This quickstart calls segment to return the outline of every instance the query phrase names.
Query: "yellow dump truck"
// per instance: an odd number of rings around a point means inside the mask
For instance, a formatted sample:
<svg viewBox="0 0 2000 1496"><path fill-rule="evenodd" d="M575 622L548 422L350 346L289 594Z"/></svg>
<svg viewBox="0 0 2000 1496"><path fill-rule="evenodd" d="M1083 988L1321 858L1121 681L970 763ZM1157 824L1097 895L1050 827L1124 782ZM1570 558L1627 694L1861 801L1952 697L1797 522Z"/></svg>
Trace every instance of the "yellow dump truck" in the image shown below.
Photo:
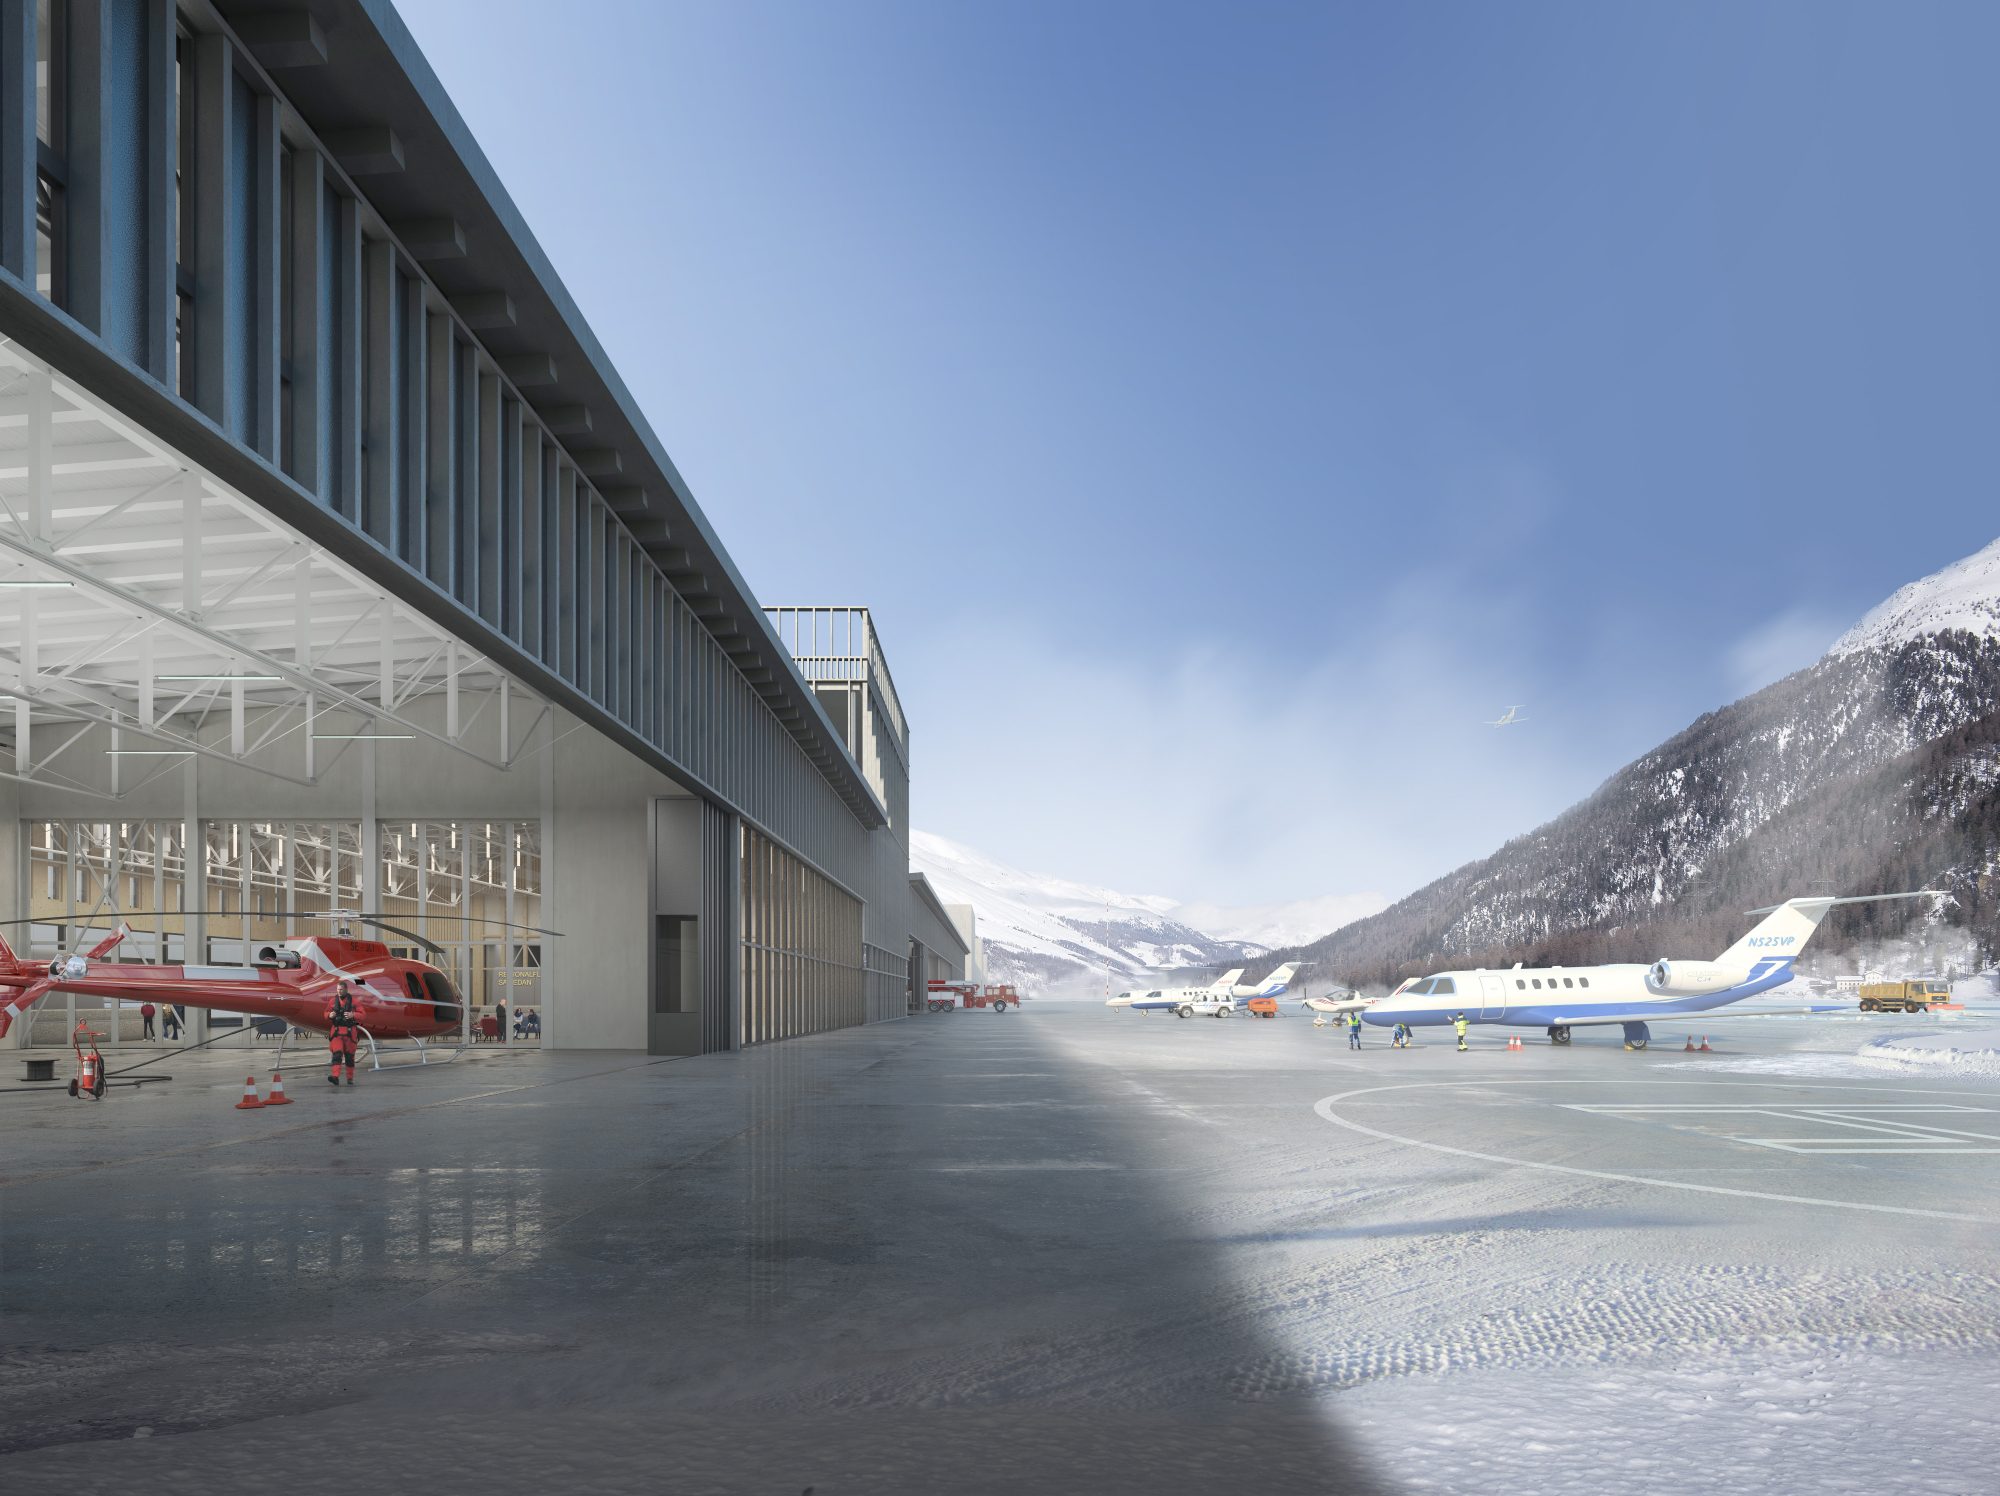
<svg viewBox="0 0 2000 1496"><path fill-rule="evenodd" d="M1901 981L1863 983L1859 989L1859 1007L1863 1012L1885 1011L1922 1012L1951 1002L1951 992L1948 983L1937 979L1916 979Z"/></svg>

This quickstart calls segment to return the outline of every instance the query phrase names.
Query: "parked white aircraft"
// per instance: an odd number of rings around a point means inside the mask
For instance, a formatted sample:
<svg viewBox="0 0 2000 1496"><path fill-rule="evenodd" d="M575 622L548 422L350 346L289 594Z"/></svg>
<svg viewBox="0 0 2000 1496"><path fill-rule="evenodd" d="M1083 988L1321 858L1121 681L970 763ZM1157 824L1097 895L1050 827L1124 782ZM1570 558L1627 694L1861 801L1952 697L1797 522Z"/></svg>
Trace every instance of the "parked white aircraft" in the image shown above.
<svg viewBox="0 0 2000 1496"><path fill-rule="evenodd" d="M1519 723L1528 720L1517 715L1520 709L1518 705L1510 705L1506 711L1500 718L1488 721L1486 725L1497 727L1502 727Z"/></svg>
<svg viewBox="0 0 2000 1496"><path fill-rule="evenodd" d="M1365 996L1357 992L1351 992L1345 996L1331 994L1303 999L1302 1005L1316 1013L1343 1017L1350 1013L1364 1010L1379 1003L1381 999Z"/></svg>
<svg viewBox="0 0 2000 1496"><path fill-rule="evenodd" d="M1124 1007L1144 1011L1176 1008L1184 1003L1201 1002L1206 1003L1233 996L1236 984L1243 974L1243 969L1233 969L1208 986L1146 991L1128 991L1119 993L1107 999L1106 1005L1115 1008Z"/></svg>
<svg viewBox="0 0 2000 1496"><path fill-rule="evenodd" d="M1287 990L1298 967L1296 963L1281 965L1261 982L1253 985L1237 985L1242 969L1233 970L1207 987L1124 992L1107 999L1107 1006L1132 1008L1140 1011L1169 1010L1184 1018L1197 1015L1226 1017L1252 998L1278 996Z"/></svg>
<svg viewBox="0 0 2000 1496"><path fill-rule="evenodd" d="M1715 961L1659 960L1650 966L1630 964L1567 968L1449 971L1411 980L1363 1013L1370 1025L1439 1026L1462 1015L1472 1024L1545 1028L1552 1043L1566 1046L1576 1025L1621 1024L1627 1049L1644 1049L1651 1038L1648 1023L1685 1014L1706 1013L1719 1017L1831 1011L1844 1004L1810 1003L1721 1014L1712 1012L1788 983L1796 959L1829 910L1837 905L1922 897L1934 890L1847 898L1809 897L1750 912L1768 916Z"/></svg>

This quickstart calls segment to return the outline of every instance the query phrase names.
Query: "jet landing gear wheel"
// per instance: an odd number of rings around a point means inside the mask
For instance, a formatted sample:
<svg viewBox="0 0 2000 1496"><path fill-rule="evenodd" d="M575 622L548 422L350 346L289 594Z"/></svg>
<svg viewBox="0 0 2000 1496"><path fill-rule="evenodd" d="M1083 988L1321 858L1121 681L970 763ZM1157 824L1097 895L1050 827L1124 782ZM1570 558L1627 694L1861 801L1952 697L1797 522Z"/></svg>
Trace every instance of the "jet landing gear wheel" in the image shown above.
<svg viewBox="0 0 2000 1496"><path fill-rule="evenodd" d="M1181 1004L1174 1009L1176 1016L1183 1019L1190 1018L1193 1016L1193 1010L1191 1005L1185 1004Z"/></svg>
<svg viewBox="0 0 2000 1496"><path fill-rule="evenodd" d="M1571 1044L1571 1031L1569 1025L1551 1025L1548 1030L1548 1036L1552 1045L1565 1046Z"/></svg>
<svg viewBox="0 0 2000 1496"><path fill-rule="evenodd" d="M1629 1051L1643 1051L1651 1040L1648 1025L1642 1023L1628 1023L1624 1025L1624 1048Z"/></svg>

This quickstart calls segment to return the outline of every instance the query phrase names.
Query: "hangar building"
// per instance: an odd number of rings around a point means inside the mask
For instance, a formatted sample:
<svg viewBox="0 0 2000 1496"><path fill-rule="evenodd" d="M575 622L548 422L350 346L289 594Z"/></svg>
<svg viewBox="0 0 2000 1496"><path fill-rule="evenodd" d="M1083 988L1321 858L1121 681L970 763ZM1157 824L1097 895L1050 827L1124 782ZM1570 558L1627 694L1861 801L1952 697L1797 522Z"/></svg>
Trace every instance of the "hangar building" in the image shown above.
<svg viewBox="0 0 2000 1496"><path fill-rule="evenodd" d="M474 1017L535 1013L546 1045L698 1054L904 1015L930 975L959 973L968 943L908 865L909 728L867 609L764 607L754 598L388 0L0 0L0 902L16 949L49 956L123 920L133 929L119 957L231 965L334 908L379 912L436 942ZM15 1033L57 1043L90 998L68 997Z"/></svg>

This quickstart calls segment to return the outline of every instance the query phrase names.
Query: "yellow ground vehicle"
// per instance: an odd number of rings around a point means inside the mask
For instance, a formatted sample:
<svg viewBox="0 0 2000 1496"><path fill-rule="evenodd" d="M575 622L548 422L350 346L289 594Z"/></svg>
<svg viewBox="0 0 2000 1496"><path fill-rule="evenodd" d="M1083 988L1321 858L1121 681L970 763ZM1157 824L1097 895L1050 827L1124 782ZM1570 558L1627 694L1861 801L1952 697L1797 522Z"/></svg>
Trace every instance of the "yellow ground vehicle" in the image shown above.
<svg viewBox="0 0 2000 1496"><path fill-rule="evenodd" d="M1934 1006L1950 1004L1951 992L1948 983L1938 979L1917 979L1902 981L1863 983L1859 989L1859 1008L1864 1012L1900 1010L1909 1013L1928 1011Z"/></svg>

